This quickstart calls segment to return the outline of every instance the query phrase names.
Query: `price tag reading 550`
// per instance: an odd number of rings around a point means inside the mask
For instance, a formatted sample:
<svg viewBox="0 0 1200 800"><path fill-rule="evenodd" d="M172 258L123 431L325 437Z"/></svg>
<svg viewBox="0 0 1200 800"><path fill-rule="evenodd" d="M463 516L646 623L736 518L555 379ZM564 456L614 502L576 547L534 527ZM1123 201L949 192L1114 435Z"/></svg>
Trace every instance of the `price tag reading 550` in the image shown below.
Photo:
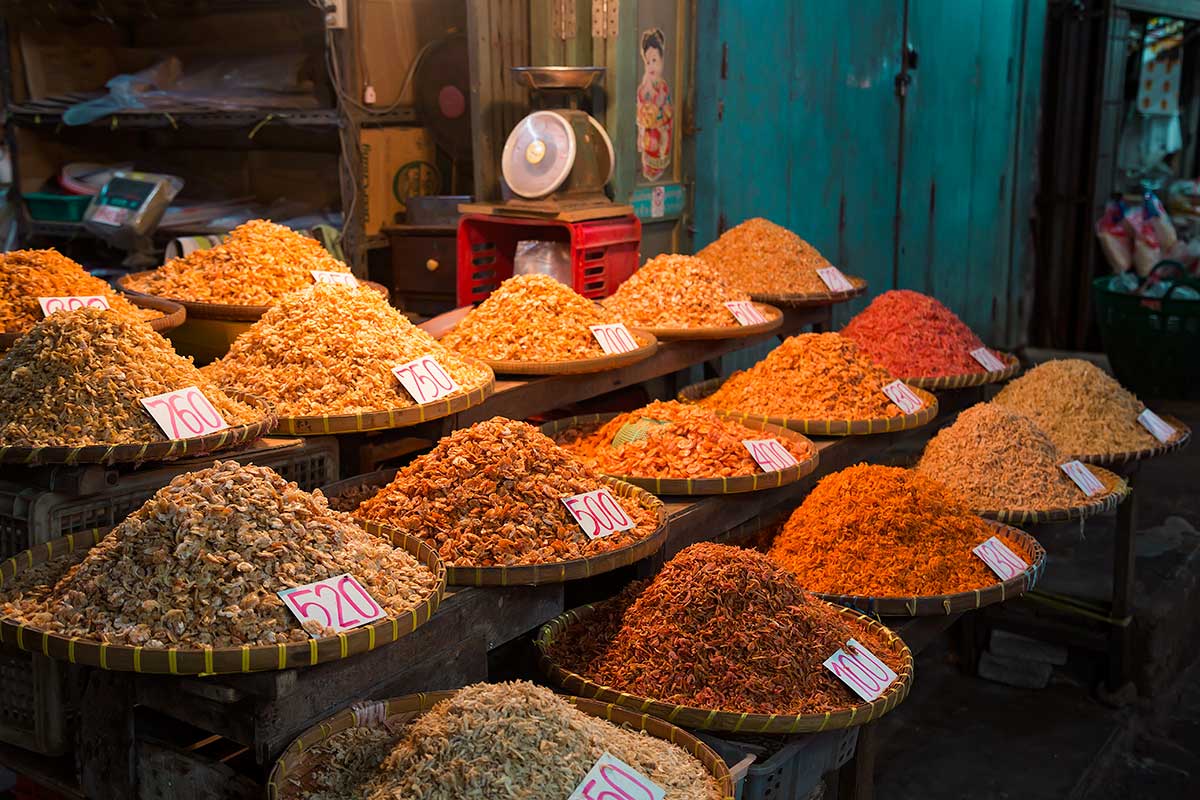
<svg viewBox="0 0 1200 800"><path fill-rule="evenodd" d="M196 386L183 389L141 399L140 401L166 435L172 439L180 439L206 435L229 427L219 412Z"/></svg>
<svg viewBox="0 0 1200 800"><path fill-rule="evenodd" d="M605 751L567 800L663 800L666 794L665 790L624 762Z"/></svg>
<svg viewBox="0 0 1200 800"><path fill-rule="evenodd" d="M589 540L611 535L616 532L632 529L637 525L620 505L607 487L561 499Z"/></svg>
<svg viewBox="0 0 1200 800"><path fill-rule="evenodd" d="M443 367L431 356L423 356L415 360L393 368L393 373L418 405L436 401L460 391L460 387Z"/></svg>
<svg viewBox="0 0 1200 800"><path fill-rule="evenodd" d="M325 630L331 629L339 633L382 618L387 615L379 605L353 576L347 573L302 586L279 591L278 595L301 622L305 630L314 638L320 638Z"/></svg>

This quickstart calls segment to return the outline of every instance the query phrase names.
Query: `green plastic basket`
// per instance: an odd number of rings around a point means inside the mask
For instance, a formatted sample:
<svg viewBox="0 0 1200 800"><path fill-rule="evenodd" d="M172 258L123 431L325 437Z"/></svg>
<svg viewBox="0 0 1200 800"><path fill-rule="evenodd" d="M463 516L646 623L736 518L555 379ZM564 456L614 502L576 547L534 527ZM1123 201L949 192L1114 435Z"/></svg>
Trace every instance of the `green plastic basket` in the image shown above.
<svg viewBox="0 0 1200 800"><path fill-rule="evenodd" d="M1109 276L1093 280L1097 322L1107 356L1117 380L1143 397L1200 399L1200 300L1175 299L1171 296L1179 286L1187 285L1200 291L1200 282L1185 278L1178 279L1165 297L1154 299L1108 289Z"/></svg>
<svg viewBox="0 0 1200 800"><path fill-rule="evenodd" d="M40 192L22 194L31 218L42 221L67 222L76 222L81 221L92 198L85 195L75 195Z"/></svg>

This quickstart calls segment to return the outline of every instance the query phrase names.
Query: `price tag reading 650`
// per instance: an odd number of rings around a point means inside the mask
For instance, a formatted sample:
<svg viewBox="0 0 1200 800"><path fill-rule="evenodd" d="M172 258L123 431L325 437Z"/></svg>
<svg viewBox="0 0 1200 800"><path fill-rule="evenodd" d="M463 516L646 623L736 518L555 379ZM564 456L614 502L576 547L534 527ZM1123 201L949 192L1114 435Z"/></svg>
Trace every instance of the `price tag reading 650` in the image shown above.
<svg viewBox="0 0 1200 800"><path fill-rule="evenodd" d="M561 499L590 540L610 535L616 532L634 528L637 524L625 511L606 487L592 491Z"/></svg>
<svg viewBox="0 0 1200 800"><path fill-rule="evenodd" d="M331 629L339 633L382 618L387 615L380 606L353 576L347 573L299 587L282 590L277 593L313 638L320 638L324 630Z"/></svg>
<svg viewBox="0 0 1200 800"><path fill-rule="evenodd" d="M145 398L139 400L166 435L172 439L180 439L206 435L225 429L228 425L219 412L197 387L187 388Z"/></svg>
<svg viewBox="0 0 1200 800"><path fill-rule="evenodd" d="M431 356L427 355L392 369L393 373L418 405L436 401L460 391L460 387L443 367Z"/></svg>
<svg viewBox="0 0 1200 800"><path fill-rule="evenodd" d="M605 751L567 800L664 800L666 791L632 767Z"/></svg>

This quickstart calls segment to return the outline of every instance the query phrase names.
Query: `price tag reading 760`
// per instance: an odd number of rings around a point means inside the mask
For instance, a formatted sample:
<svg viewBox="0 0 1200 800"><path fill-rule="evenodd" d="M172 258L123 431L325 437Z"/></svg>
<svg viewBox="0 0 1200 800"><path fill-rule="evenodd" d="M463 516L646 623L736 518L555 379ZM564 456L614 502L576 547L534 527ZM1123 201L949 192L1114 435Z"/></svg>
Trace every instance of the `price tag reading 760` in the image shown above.
<svg viewBox="0 0 1200 800"><path fill-rule="evenodd" d="M865 701L870 702L876 700L898 677L894 671L856 640L850 639L845 649L839 649L823 664Z"/></svg>
<svg viewBox="0 0 1200 800"><path fill-rule="evenodd" d="M616 532L632 529L637 525L616 500L608 488L603 488L596 490L561 499L589 540L611 535Z"/></svg>
<svg viewBox="0 0 1200 800"><path fill-rule="evenodd" d="M761 440L743 440L743 444L759 467L766 472L779 471L794 466L798 463L792 454L776 439L765 439Z"/></svg>
<svg viewBox="0 0 1200 800"><path fill-rule="evenodd" d="M666 791L632 767L605 751L567 800L664 800Z"/></svg>
<svg viewBox="0 0 1200 800"><path fill-rule="evenodd" d="M321 638L328 629L339 633L382 618L387 615L380 606L353 576L347 573L298 587L282 590L277 593L299 621L312 638Z"/></svg>
<svg viewBox="0 0 1200 800"><path fill-rule="evenodd" d="M145 398L139 400L166 435L172 439L181 439L205 435L225 429L228 425L219 412L197 387L187 388Z"/></svg>
<svg viewBox="0 0 1200 800"><path fill-rule="evenodd" d="M460 391L460 387L443 367L431 356L427 355L392 369L393 373L418 405L436 401Z"/></svg>
<svg viewBox="0 0 1200 800"><path fill-rule="evenodd" d="M86 307L106 310L110 308L108 301L104 296L50 296L37 298L45 317L60 311L71 311Z"/></svg>
<svg viewBox="0 0 1200 800"><path fill-rule="evenodd" d="M606 354L616 354L635 351L639 348L636 340L623 323L613 323L611 324L594 325L588 326Z"/></svg>

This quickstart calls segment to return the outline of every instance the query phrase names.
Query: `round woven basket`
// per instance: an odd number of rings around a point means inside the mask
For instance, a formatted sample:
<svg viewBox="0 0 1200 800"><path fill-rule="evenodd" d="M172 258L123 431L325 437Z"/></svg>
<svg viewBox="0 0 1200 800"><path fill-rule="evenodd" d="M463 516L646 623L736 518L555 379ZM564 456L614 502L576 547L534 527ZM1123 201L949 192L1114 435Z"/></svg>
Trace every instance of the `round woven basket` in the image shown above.
<svg viewBox="0 0 1200 800"><path fill-rule="evenodd" d="M186 309L180 304L169 300L141 295L130 295L126 298L135 306L156 310L161 315L144 321L154 330L162 333L175 328L182 324L186 318ZM9 348L29 331L12 331L10 332L0 332L0 351Z"/></svg>
<svg viewBox="0 0 1200 800"><path fill-rule="evenodd" d="M272 408L261 399L229 391L229 395L262 411L263 417L257 422L228 428L201 436L148 443L104 445L27 447L11 446L0 446L0 463L17 463L31 466L47 464L79 464L92 463L109 464L172 460L187 456L194 456L215 452L239 446L263 436L274 428L277 418Z"/></svg>
<svg viewBox="0 0 1200 800"><path fill-rule="evenodd" d="M221 304L191 301L179 298L163 298L138 291L130 287L130 280L154 273L153 270L130 273L117 280L117 286L132 297L146 297L165 300L182 305L186 309L188 316L197 319L218 320L240 322L255 322L273 306L271 305L255 305ZM358 280L359 284L370 288L382 294L386 300L389 295L389 290L381 284L372 281Z"/></svg>
<svg viewBox="0 0 1200 800"><path fill-rule="evenodd" d="M527 361L479 359L489 366L498 374L525 375L560 375L594 373L611 370L631 365L647 359L656 352L658 343L656 338L649 332L638 329L628 329L640 346L636 350L623 353L608 354L597 357L573 360L551 361Z"/></svg>
<svg viewBox="0 0 1200 800"><path fill-rule="evenodd" d="M448 584L458 586L535 586L586 578L632 564L657 552L665 543L668 531L667 512L662 502L646 491L623 481L605 477L600 479L615 495L636 499L643 507L655 509L658 522L654 531L642 539L620 548L600 553L591 557L541 564L506 566L480 566L446 565ZM364 525L368 531L385 535L390 530L373 522L365 521Z"/></svg>
<svg viewBox="0 0 1200 800"><path fill-rule="evenodd" d="M1163 413L1160 417L1177 431L1176 437L1167 443L1161 443L1153 447L1139 450L1110 453L1073 455L1068 458L1100 466L1115 466L1156 457L1185 447L1190 440L1192 434L1190 427L1177 418Z"/></svg>
<svg viewBox="0 0 1200 800"><path fill-rule="evenodd" d="M872 629L884 635L891 645L899 649L902 659L897 679L877 700L823 713L800 715L746 713L680 705L628 694L596 683L553 662L548 655L549 648L573 625L586 625L588 619L601 605L586 605L565 613L542 627L535 642L539 650L541 668L551 681L569 693L609 703L653 716L690 729L748 734L785 734L812 733L852 727L876 720L895 708L907 695L911 687L913 668L912 653L902 639L877 621L846 607L837 607L838 611L850 626Z"/></svg>
<svg viewBox="0 0 1200 800"><path fill-rule="evenodd" d="M830 436L866 435L902 431L919 427L934 419L938 410L938 402L935 396L924 389L913 387L912 391L926 404L918 412L890 417L850 420L824 419L803 419L736 412L731 410L713 409L716 413L748 425L752 421L784 427L809 435ZM714 393L727 379L715 378L685 387L676 395L679 402L694 403Z"/></svg>
<svg viewBox="0 0 1200 800"><path fill-rule="evenodd" d="M445 569L436 553L417 538L389 530L392 541L430 569L437 578L434 588L417 606L403 616L386 618L333 636L296 643L212 648L189 647L155 648L108 644L98 641L50 633L8 618L0 618L0 640L21 649L64 661L115 671L176 675L231 674L292 669L343 659L372 650L395 641L424 624L436 610L443 596L446 584ZM107 531L94 530L90 535L69 536L40 544L0 563L0 586L6 585L15 577L43 563L68 556L80 549L89 549L100 542Z"/></svg>
<svg viewBox="0 0 1200 800"><path fill-rule="evenodd" d="M812 456L792 467L782 470L727 477L699 478L684 479L621 475L609 475L658 495L712 495L742 493L775 488L792 483L815 471L819 458L818 451L814 448ZM542 432L556 441L560 433L579 428L598 427L621 415L615 412L571 417L546 423L541 426ZM786 428L752 420L745 426L777 438L807 441L806 437Z"/></svg>
<svg viewBox="0 0 1200 800"><path fill-rule="evenodd" d="M901 378L903 381L911 386L925 389L931 391L950 390L978 386L1008 380L1020 370L1020 360L1014 355L1006 353L1001 353L1001 357L1006 366L1001 370L970 373L950 376Z"/></svg>
<svg viewBox="0 0 1200 800"><path fill-rule="evenodd" d="M398 471L397 467L388 467L348 478L334 482L320 488L322 492L331 503L347 494L361 490L370 490L372 496L394 479Z"/></svg>
<svg viewBox="0 0 1200 800"><path fill-rule="evenodd" d="M791 307L806 307L828 305L844 302L864 294L868 286L866 280L855 276L845 276L854 288L844 292L821 292L809 294L775 294L751 292L752 299L758 302L768 303L780 306Z"/></svg>
<svg viewBox="0 0 1200 800"><path fill-rule="evenodd" d="M397 732L397 738L403 735L402 728L414 721L437 704L454 696L455 691L439 691L359 704L346 709L303 732L279 757L270 774L267 787L269 800L303 800L317 791L316 778L328 763L327 756L312 751L335 734L356 727L382 727ZM563 697L584 713L674 744L694 756L718 782L724 800L734 800L734 784L728 768L723 760L703 742L680 728L646 714L638 714L617 706L576 697Z"/></svg>
<svg viewBox="0 0 1200 800"><path fill-rule="evenodd" d="M1017 525L1060 522L1085 518L1109 512L1116 508L1131 491L1126 480L1111 471L1093 465L1088 468L1104 485L1105 490L1102 494L1088 498L1084 502L1074 506L1058 508L1030 509L974 510L977 515L1003 522Z"/></svg>
<svg viewBox="0 0 1200 800"><path fill-rule="evenodd" d="M654 335L659 340L720 340L751 337L771 332L782 325L784 317L782 310L774 306L763 303L755 303L756 307L766 318L766 322L750 325L737 324L720 327L662 328L639 326L639 329Z"/></svg>
<svg viewBox="0 0 1200 800"><path fill-rule="evenodd" d="M948 594L917 597L877 597L815 593L827 601L855 609L867 614L903 617L930 616L943 616L976 609L1013 599L1034 588L1044 568L1046 552L1035 539L1022 531L992 520L985 520L995 531L1015 540L1018 546L1018 553L1029 565L1027 569L1012 578L977 590Z"/></svg>

